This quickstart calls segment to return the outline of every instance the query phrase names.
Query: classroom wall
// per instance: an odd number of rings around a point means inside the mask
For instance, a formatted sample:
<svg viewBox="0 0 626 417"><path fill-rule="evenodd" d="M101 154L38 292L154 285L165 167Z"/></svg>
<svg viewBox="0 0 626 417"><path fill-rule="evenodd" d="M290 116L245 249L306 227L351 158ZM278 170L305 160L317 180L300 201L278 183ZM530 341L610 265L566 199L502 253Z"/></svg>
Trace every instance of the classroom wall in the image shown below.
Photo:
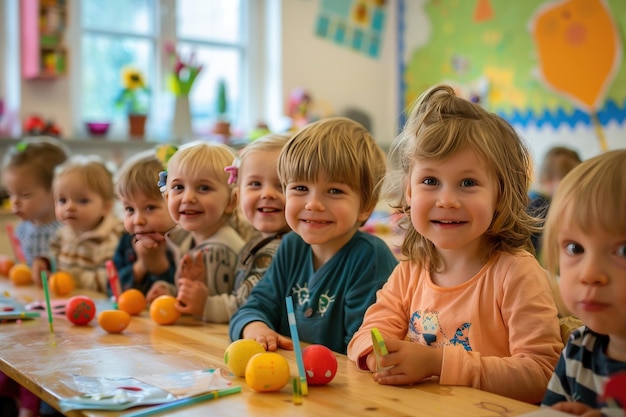
<svg viewBox="0 0 626 417"><path fill-rule="evenodd" d="M340 114L352 107L362 110L371 117L373 136L385 147L392 141L400 127L401 101L399 97L399 79L397 43L398 14L397 1L385 2L385 17L379 54L375 57L352 50L331 40L318 37L315 33L316 21L323 6L329 4L329 0L276 0L281 15L279 44L280 68L276 69L277 78L274 82L273 95L280 98L269 102L271 106L284 106L291 91L298 87L306 89L311 95L315 103L314 110L322 116ZM72 94L69 77L55 81L22 81L20 100L23 115L33 112L40 112L58 121L70 137L73 135ZM534 157L538 162L549 147L557 144L570 146L579 151L585 159L600 153L597 137L593 128L577 125L573 127L529 127L517 129L529 144ZM603 128L610 149L626 147L626 127L624 123L610 123ZM429 29L418 9L406 8L403 20L416 38L423 37ZM405 0L410 6L425 0ZM18 0L0 0L1 4ZM70 22L70 33L75 29Z"/></svg>

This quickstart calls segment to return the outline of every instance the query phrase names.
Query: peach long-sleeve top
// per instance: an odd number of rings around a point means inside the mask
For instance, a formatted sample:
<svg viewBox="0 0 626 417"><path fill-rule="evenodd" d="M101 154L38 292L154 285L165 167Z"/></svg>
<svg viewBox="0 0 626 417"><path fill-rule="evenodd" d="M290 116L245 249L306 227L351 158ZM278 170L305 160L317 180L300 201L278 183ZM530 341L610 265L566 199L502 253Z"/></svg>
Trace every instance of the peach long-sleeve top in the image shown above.
<svg viewBox="0 0 626 417"><path fill-rule="evenodd" d="M462 285L451 287L440 287L434 284L428 271L413 262L401 262L392 273L388 281L377 294L377 300L366 312L363 323L349 344L347 351L349 359L356 362L358 369L367 370L365 359L372 350L370 330L376 326L385 338L408 340L444 349L440 380L440 384L469 386L531 403L539 403L542 399L562 348L557 312L546 273L531 254L525 252L517 255L503 253L495 256L473 277Z"/></svg>

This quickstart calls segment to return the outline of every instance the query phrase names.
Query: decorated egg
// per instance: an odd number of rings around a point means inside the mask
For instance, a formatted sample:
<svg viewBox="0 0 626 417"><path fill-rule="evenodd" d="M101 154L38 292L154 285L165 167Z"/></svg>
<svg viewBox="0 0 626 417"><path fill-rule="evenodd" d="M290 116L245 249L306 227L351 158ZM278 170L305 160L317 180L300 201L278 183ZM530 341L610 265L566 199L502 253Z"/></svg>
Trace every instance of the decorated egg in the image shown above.
<svg viewBox="0 0 626 417"><path fill-rule="evenodd" d="M310 385L323 385L329 383L333 379L336 374L338 364L334 354L328 347L318 344L306 346L302 351L303 362L306 374L307 382Z"/></svg>
<svg viewBox="0 0 626 417"><path fill-rule="evenodd" d="M246 339L241 339L233 342L229 345L225 351L224 357L224 361L230 371L235 375L241 377L245 376L245 372L247 364L251 357L259 353L265 352L263 346L254 340Z"/></svg>
<svg viewBox="0 0 626 417"><path fill-rule="evenodd" d="M275 352L265 352L254 355L248 362L245 371L245 379L248 386L258 392L266 392L279 391L289 382L290 376L290 370L287 360L279 354Z"/></svg>
<svg viewBox="0 0 626 417"><path fill-rule="evenodd" d="M94 301L90 297L79 295L70 298L66 305L65 313L68 319L75 325L87 325L94 317L96 313L96 309Z"/></svg>

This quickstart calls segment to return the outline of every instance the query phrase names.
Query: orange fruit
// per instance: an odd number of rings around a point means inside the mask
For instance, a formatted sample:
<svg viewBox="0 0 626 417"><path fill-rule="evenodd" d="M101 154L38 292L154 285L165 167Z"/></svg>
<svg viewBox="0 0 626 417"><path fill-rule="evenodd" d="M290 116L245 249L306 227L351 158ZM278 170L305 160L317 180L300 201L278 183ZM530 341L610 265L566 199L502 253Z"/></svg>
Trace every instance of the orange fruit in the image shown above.
<svg viewBox="0 0 626 417"><path fill-rule="evenodd" d="M101 312L98 316L98 324L106 331L110 333L121 333L129 325L131 318L130 314L124 311L120 310L106 310Z"/></svg>
<svg viewBox="0 0 626 417"><path fill-rule="evenodd" d="M176 298L170 295L162 295L153 300L150 306L150 315L153 321L161 325L167 325L175 323L180 316L180 312L175 308Z"/></svg>
<svg viewBox="0 0 626 417"><path fill-rule="evenodd" d="M20 263L13 265L9 271L9 277L12 281L14 285L19 286L28 285L32 284L31 269L25 264Z"/></svg>
<svg viewBox="0 0 626 417"><path fill-rule="evenodd" d="M10 258L4 256L0 258L0 276L9 277L9 272L11 268L15 265L14 261Z"/></svg>
<svg viewBox="0 0 626 417"><path fill-rule="evenodd" d="M287 360L279 354L275 352L258 353L250 358L246 366L245 373L245 379L248 386L256 391L261 392L279 391L289 382L290 376L290 370Z"/></svg>
<svg viewBox="0 0 626 417"><path fill-rule="evenodd" d="M49 280L49 288L54 294L59 295L64 295L68 294L74 290L75 286L74 280L70 274L61 270L50 275Z"/></svg>
<svg viewBox="0 0 626 417"><path fill-rule="evenodd" d="M118 298L117 303L120 310L124 311L133 316L138 315L143 311L144 311L147 305L146 297L144 295L141 291L137 289L131 288L121 293Z"/></svg>

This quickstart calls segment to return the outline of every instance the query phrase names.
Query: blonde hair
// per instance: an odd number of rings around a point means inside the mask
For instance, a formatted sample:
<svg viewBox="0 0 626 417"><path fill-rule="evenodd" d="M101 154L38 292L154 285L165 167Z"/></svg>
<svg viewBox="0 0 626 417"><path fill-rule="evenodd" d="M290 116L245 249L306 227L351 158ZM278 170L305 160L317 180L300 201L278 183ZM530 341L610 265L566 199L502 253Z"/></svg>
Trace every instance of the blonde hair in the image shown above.
<svg viewBox="0 0 626 417"><path fill-rule="evenodd" d="M291 136L286 134L282 134L270 133L255 140L246 145L241 152L239 158L239 169L240 171L245 164L246 157L260 151L266 152L279 151L283 148ZM237 183L239 183L239 175L238 177Z"/></svg>
<svg viewBox="0 0 626 417"><path fill-rule="evenodd" d="M316 181L323 172L330 180L345 183L361 195L361 210L372 211L379 200L380 186L386 170L385 155L368 131L360 124L347 118L335 117L320 120L304 127L289 140L280 153L278 163L278 175L283 188L291 181Z"/></svg>
<svg viewBox="0 0 626 417"><path fill-rule="evenodd" d="M229 174L223 169L232 164L237 155L235 151L227 145L202 141L194 141L183 145L172 155L167 164L168 171L175 169L185 176L195 176L200 172L208 169L213 177L223 182L226 187L233 188L228 183ZM168 175L167 184L171 181Z"/></svg>
<svg viewBox="0 0 626 417"><path fill-rule="evenodd" d="M558 235L561 229L572 223L576 224L584 233L593 234L594 230L601 229L612 235L626 235L626 149L607 152L583 162L571 171L560 183L553 198L546 220L543 237L543 257L546 263L546 267L553 277L557 277L559 262L559 250Z"/></svg>
<svg viewBox="0 0 626 417"><path fill-rule="evenodd" d="M131 198L138 195L143 195L152 199L158 199L163 198L158 185L159 173L163 170L163 166L157 157L154 150L148 150L139 153L128 159L121 167L115 177L115 193L119 199Z"/></svg>
<svg viewBox="0 0 626 417"><path fill-rule="evenodd" d="M531 181L532 168L530 155L525 145L509 123L500 117L467 100L456 96L453 89L446 85L436 85L419 97L402 131L392 144L389 154L389 165L391 169L385 183L385 196L392 200L392 207L406 213L400 224L407 231L401 249L404 256L423 264L428 260L432 269L438 271L444 266L432 242L421 235L411 226L409 213L410 209L405 197L405 192L409 179L411 167L415 161L444 161L459 150L468 148L475 152L492 173L497 183L498 191L496 209L491 223L485 234L489 241L483 256L487 259L501 251L513 253L524 249L534 254L530 239L531 233L538 230L538 220L527 213L528 193Z"/></svg>
<svg viewBox="0 0 626 417"><path fill-rule="evenodd" d="M51 189L54 176L54 172L56 167L66 161L70 153L66 146L57 139L44 136L25 138L15 145L10 147L4 157L2 167L2 171L23 167L29 167L29 173L35 177L38 183L45 187L49 191Z"/></svg>
<svg viewBox="0 0 626 417"><path fill-rule="evenodd" d="M106 203L114 200L114 189L112 173L107 167L106 162L98 156L94 155L77 155L71 157L65 162L57 167L55 171L55 180L64 176L74 175L78 179L84 182L84 183L89 190L99 195Z"/></svg>
<svg viewBox="0 0 626 417"><path fill-rule="evenodd" d="M200 172L208 169L213 177L222 182L230 191L229 198L236 198L234 191L234 184L228 184L229 174L223 169L233 164L237 157L236 152L227 145L202 141L194 141L183 145L172 155L167 164L167 171L175 169L185 176L195 176ZM244 217L240 215L238 206L229 216L229 223L240 235L244 240L248 240L254 233L254 229L245 221L240 218ZM168 174L167 185L171 181Z"/></svg>

